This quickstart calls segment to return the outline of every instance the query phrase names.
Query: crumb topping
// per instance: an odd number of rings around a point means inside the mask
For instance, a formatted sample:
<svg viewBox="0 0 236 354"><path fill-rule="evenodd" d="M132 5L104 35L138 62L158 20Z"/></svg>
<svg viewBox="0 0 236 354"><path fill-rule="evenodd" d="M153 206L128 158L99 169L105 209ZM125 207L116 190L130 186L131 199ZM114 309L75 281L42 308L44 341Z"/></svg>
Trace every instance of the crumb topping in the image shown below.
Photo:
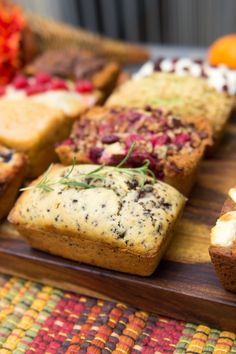
<svg viewBox="0 0 236 354"><path fill-rule="evenodd" d="M142 165L145 160L149 160L151 169L159 179L163 179L167 165L172 170L178 173L183 172L172 159L176 156L183 156L187 154L191 154L194 150L207 143L210 139L209 131L199 128L191 122L185 122L170 112L166 112L160 109L152 109L148 106L144 110L129 108L112 109L108 110L95 119L91 118L89 112L80 120L75 123L70 138L61 144L68 145L73 153L85 156L87 160L93 163L111 165L115 165L121 161L127 153L131 146L135 141L136 145L134 151L127 164L130 167L136 167Z"/></svg>

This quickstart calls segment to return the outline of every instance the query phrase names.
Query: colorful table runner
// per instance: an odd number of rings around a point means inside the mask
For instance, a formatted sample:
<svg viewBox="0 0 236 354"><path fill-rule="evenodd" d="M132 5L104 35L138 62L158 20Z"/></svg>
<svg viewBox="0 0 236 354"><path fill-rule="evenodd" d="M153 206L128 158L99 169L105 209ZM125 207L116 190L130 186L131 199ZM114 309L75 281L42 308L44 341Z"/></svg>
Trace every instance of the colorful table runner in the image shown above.
<svg viewBox="0 0 236 354"><path fill-rule="evenodd" d="M74 354L78 353L105 354L113 353L117 354L134 353L156 354L161 353L201 353L212 354L236 353L236 334L230 332L213 329L203 325L197 325L150 314L133 308L121 303L97 299L64 291L41 284L18 278L0 275L0 354L44 354L54 354L59 353Z"/></svg>

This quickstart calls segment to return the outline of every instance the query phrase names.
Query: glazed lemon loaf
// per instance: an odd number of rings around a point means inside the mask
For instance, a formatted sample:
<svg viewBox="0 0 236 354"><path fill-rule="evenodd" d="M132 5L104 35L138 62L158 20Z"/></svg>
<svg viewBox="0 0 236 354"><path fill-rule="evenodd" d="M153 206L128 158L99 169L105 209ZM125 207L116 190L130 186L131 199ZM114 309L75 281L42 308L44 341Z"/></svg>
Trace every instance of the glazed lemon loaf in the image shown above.
<svg viewBox="0 0 236 354"><path fill-rule="evenodd" d="M145 177L139 173L105 166L100 172L92 172L99 166L95 165L78 165L73 168L60 165L55 165L49 172L46 177L41 177L33 183L32 189L25 191L18 200L8 219L28 241L32 247L38 249L70 259L106 268L134 274L149 275L154 271L162 256L170 240L173 227L181 212L186 199L174 188L162 182L156 182L152 177ZM49 189L40 187L45 178Z"/></svg>
<svg viewBox="0 0 236 354"><path fill-rule="evenodd" d="M55 143L58 142L67 137L70 129L71 123L60 110L47 107L41 104L22 99L22 100L13 101L9 100L0 100L0 143L19 152L24 152L28 158L28 176L32 177L36 177L41 174L56 157L54 149Z"/></svg>
<svg viewBox="0 0 236 354"><path fill-rule="evenodd" d="M236 187L229 189L228 197L223 206L221 214L215 225L212 229L211 234L211 244L209 250L212 262L215 268L216 272L225 288L236 293Z"/></svg>

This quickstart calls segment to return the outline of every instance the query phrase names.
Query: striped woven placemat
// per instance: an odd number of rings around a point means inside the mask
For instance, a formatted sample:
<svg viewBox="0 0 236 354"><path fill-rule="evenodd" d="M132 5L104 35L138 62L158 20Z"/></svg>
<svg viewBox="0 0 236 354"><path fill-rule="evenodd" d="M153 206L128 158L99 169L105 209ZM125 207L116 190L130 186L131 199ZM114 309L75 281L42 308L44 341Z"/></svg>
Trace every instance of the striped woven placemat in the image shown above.
<svg viewBox="0 0 236 354"><path fill-rule="evenodd" d="M211 353L215 354L226 353L236 353L236 334L229 332L212 329L203 325L196 325L150 314L119 303L92 298L67 292L37 283L18 278L0 275L0 354L20 354L24 353L31 354L50 354L61 353L74 354L79 353L104 354L114 353L118 354L135 353L155 354L160 353Z"/></svg>

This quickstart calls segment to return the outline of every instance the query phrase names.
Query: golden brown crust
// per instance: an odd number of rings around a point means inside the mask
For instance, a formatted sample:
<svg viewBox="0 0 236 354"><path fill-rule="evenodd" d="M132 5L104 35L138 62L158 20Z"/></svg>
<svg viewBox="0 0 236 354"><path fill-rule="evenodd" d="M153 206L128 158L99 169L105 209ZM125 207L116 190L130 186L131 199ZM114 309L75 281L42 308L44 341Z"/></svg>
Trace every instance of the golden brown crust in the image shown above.
<svg viewBox="0 0 236 354"><path fill-rule="evenodd" d="M145 275L151 274L157 265L171 237L171 231L182 210L185 200L183 196L171 187L159 182L149 179L149 183L154 183L141 189L140 185L131 184L135 178L143 179L138 175L132 176L121 173L110 167L100 182L98 189L94 188L90 189L71 188L67 189L59 184L53 184L53 190L49 192L38 189L29 190L23 193L12 210L8 219L29 242L33 247L68 258L103 267L136 274ZM93 170L95 166L82 166L74 166L71 178L75 179L87 172ZM48 177L58 180L67 169L62 164L53 167ZM149 205L155 205L151 213ZM134 222L138 217L139 223Z"/></svg>
<svg viewBox="0 0 236 354"><path fill-rule="evenodd" d="M53 109L37 103L22 99L14 101L14 105L11 100L1 100L0 103L1 118L0 135L0 143L25 154L28 158L27 171L27 176L32 177L36 177L44 171L51 162L55 161L56 157L54 149L56 143L64 139L68 136L72 123L60 110Z"/></svg>
<svg viewBox="0 0 236 354"><path fill-rule="evenodd" d="M17 195L19 187L20 187L23 181L24 175L25 177L26 158L23 154L11 152L13 153L11 160L7 163L0 163L0 220L6 216L12 207ZM0 147L2 152L3 147ZM10 150L4 148L4 150Z"/></svg>
<svg viewBox="0 0 236 354"><path fill-rule="evenodd" d="M232 245L227 247L224 247L212 245L209 247L209 251L211 258L213 264L216 272L221 282L225 289L229 290L236 293L236 241L234 241ZM222 208L220 216L222 216L227 213L232 211L236 211L236 204L231 198L227 198Z"/></svg>

